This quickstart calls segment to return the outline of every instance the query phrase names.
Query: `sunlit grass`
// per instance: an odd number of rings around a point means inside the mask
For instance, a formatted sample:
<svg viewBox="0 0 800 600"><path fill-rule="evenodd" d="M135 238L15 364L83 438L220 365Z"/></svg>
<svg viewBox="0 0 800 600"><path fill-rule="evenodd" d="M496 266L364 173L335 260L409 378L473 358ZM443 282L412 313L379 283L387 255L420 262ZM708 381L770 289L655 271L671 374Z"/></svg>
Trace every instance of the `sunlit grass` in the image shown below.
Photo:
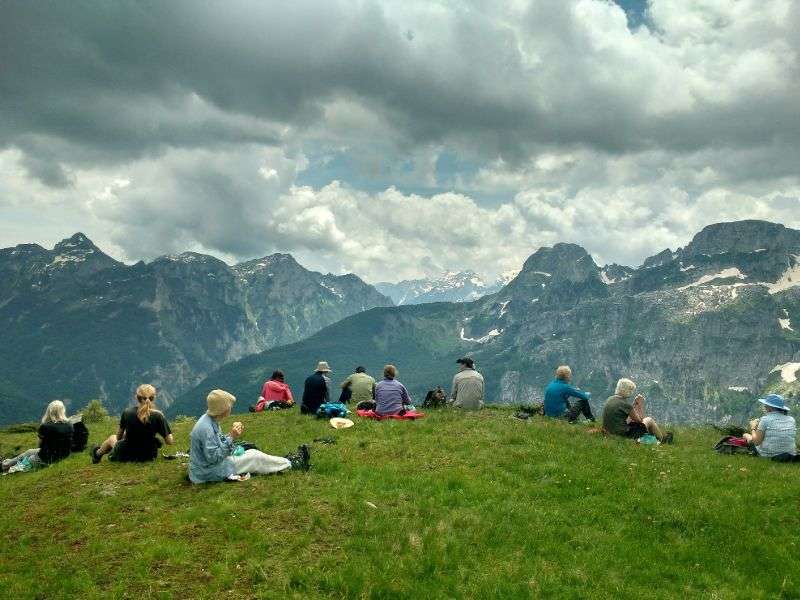
<svg viewBox="0 0 800 600"><path fill-rule="evenodd" d="M42 471L0 478L0 591L5 598L185 598L214 597L315 598L319 597L414 598L556 597L561 598L800 597L799 519L800 488L798 467L749 458L717 456L710 449L717 435L709 430L679 430L674 446L644 447L559 422L513 419L510 411L497 409L475 414L435 412L418 422L367 422L336 432L325 423L290 412L236 416L246 423L245 438L268 452L284 454L319 436L335 437L336 445L312 444L312 471L254 478L245 483L191 487L180 462L163 460L147 465L91 464L87 455L78 455ZM35 434L0 434L0 453L35 444ZM178 449L186 450L191 423L176 424ZM91 429L96 441L114 430L114 421Z"/></svg>

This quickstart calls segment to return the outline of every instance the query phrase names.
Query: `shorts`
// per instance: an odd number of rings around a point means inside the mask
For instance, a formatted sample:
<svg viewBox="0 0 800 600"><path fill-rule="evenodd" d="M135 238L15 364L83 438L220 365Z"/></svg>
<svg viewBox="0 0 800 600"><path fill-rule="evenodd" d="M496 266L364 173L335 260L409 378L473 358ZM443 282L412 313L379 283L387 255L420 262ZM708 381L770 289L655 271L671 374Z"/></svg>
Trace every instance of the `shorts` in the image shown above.
<svg viewBox="0 0 800 600"><path fill-rule="evenodd" d="M649 433L646 426L642 423L636 422L632 422L627 425L627 430L623 437L637 439Z"/></svg>

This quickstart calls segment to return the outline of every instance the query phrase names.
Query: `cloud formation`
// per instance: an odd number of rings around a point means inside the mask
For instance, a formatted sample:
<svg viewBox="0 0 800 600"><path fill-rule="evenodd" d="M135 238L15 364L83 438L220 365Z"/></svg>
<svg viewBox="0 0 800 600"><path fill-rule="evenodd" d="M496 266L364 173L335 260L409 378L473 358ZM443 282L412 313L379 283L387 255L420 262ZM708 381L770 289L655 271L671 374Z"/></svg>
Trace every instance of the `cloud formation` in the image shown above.
<svg viewBox="0 0 800 600"><path fill-rule="evenodd" d="M418 276L446 268L471 268L492 274L518 265L538 246L564 240L581 243L600 260L635 263L665 247L681 245L705 223L757 216L800 227L800 36L800 5L792 0L650 0L635 28L618 5L605 0L432 3L321 2L263 3L32 3L14 0L0 5L0 222L1 242L52 241L78 228L130 261L190 247L233 260L288 250L315 269L356 272L372 280Z"/></svg>

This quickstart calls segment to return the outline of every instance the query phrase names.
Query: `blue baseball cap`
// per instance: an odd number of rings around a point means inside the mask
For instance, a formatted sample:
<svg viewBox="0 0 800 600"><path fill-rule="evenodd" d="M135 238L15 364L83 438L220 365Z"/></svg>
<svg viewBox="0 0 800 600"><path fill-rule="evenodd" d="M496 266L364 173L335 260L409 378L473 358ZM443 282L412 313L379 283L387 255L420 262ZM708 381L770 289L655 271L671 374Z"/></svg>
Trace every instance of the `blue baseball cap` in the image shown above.
<svg viewBox="0 0 800 600"><path fill-rule="evenodd" d="M790 410L788 406L786 406L784 399L781 395L777 394L769 394L764 398L757 400L761 403L767 406L788 412Z"/></svg>

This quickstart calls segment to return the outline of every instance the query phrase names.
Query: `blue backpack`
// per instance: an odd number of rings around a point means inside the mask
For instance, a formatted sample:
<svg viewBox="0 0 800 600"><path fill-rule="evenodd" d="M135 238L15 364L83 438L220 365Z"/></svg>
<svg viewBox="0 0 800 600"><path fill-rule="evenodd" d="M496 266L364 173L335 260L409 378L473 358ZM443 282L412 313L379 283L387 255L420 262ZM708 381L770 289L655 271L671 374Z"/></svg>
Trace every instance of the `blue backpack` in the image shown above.
<svg viewBox="0 0 800 600"><path fill-rule="evenodd" d="M346 417L349 413L347 407L341 403L335 402L333 403L323 403L319 408L316 414L321 418Z"/></svg>

